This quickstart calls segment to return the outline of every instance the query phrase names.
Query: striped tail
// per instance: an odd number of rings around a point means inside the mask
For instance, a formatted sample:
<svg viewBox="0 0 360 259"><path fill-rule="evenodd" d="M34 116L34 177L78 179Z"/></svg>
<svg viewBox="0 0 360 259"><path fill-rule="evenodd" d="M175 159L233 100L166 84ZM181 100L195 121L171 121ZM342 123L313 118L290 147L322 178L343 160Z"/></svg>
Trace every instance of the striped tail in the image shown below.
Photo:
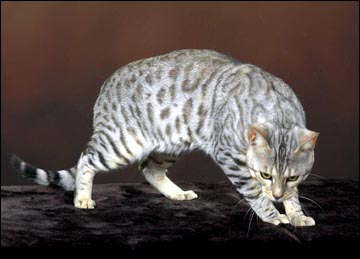
<svg viewBox="0 0 360 259"><path fill-rule="evenodd" d="M9 160L11 165L14 169L22 174L27 178L41 185L50 186L55 186L60 187L68 191L75 191L75 184L76 166L68 170L52 171L48 171L34 167L33 165L27 163L14 154L9 154Z"/></svg>

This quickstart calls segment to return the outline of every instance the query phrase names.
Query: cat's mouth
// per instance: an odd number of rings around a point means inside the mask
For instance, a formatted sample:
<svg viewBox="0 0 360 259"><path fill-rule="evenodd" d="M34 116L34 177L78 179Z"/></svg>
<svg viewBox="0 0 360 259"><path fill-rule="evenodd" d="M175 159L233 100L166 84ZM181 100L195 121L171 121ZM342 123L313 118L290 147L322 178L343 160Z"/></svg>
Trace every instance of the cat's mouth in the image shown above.
<svg viewBox="0 0 360 259"><path fill-rule="evenodd" d="M271 198L272 201L276 203L280 203L284 201L285 200L283 197L279 199Z"/></svg>

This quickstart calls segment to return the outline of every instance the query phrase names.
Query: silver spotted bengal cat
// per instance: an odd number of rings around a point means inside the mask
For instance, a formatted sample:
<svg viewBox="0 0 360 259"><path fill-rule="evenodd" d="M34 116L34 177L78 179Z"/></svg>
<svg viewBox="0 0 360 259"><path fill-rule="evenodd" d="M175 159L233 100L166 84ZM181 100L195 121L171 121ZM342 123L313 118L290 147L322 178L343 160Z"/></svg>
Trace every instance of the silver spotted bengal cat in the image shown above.
<svg viewBox="0 0 360 259"><path fill-rule="evenodd" d="M308 226L316 224L313 218L304 215L300 204L297 186L308 177L314 162L314 148L319 134L306 128L303 108L295 94L284 81L250 64L244 64L219 52L208 50L178 50L170 53L133 62L119 69L105 81L95 104L93 118L93 134L85 149L81 154L76 166L68 170L50 171L39 169L23 161L15 155L10 155L10 162L15 169L39 184L56 186L75 191L74 205L79 208L94 209L95 203L92 199L93 176L97 173L121 168L138 161L146 180L163 195L174 200L191 200L198 197L194 191L181 189L166 176L167 169L183 154L196 149L202 150L213 158L254 211L262 220L276 225L280 223L290 223L296 226ZM286 215L279 212L272 202L283 202Z"/></svg>

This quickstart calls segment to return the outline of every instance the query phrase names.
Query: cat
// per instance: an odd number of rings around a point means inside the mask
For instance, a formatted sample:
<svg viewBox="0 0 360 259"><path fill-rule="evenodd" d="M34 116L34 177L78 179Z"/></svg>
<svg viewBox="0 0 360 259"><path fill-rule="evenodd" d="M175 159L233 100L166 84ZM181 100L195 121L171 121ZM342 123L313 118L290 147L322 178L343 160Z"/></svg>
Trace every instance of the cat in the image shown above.
<svg viewBox="0 0 360 259"><path fill-rule="evenodd" d="M169 167L184 154L196 149L201 150L212 157L238 191L243 196L254 211L263 221L277 225L281 223L289 223L295 226L308 226L315 225L314 218L304 215L300 204L297 186L308 177L314 162L314 149L319 133L307 129L305 125L305 115L302 105L294 93L285 82L254 65L242 63L224 54L211 50L176 50L170 53L133 62L120 68L103 83L94 107L93 122L93 134L85 149L81 154L76 166L68 170L48 171L37 168L25 162L14 154L10 154L10 163L17 170L40 185L58 186L69 191L75 191L74 207L91 210L95 205L92 195L93 178L96 173L122 168L130 164L138 162L146 180L167 198L175 200L192 200L199 196L192 190L183 190L171 181L166 174ZM274 207L274 202L284 204L286 214L282 214Z"/></svg>

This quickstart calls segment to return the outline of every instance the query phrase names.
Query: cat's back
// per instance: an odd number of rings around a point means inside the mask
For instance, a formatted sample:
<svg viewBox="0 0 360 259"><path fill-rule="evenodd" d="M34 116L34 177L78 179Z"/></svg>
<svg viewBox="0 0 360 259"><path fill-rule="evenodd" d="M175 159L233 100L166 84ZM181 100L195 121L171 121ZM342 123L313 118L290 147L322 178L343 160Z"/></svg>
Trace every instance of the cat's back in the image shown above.
<svg viewBox="0 0 360 259"><path fill-rule="evenodd" d="M169 53L132 62L116 70L103 85L95 107L106 106L108 102L114 103L114 107L120 104L125 107L130 104L140 110L144 110L151 106L158 110L167 109L168 105L173 110L180 113L196 104L202 109L208 109L215 110L217 106L221 106L234 96L238 96L245 110L254 107L261 111L265 118L273 117L277 120L284 109L289 114L298 113L304 120L304 115L302 107L294 92L279 78L252 64L244 64L229 56L213 50L183 49L185 50L176 50ZM252 117L261 112L252 112Z"/></svg>
<svg viewBox="0 0 360 259"><path fill-rule="evenodd" d="M169 53L139 60L132 62L118 69L113 75L125 76L130 74L134 74L140 77L144 75L151 77L153 77L154 81L164 78L176 78L176 72L179 74L199 71L201 69L207 68L208 71L217 69L223 65L239 62L231 57L216 51L204 49L205 50L195 49L184 49L182 50L176 50ZM173 73L165 73L171 71ZM181 76L186 76L185 74Z"/></svg>
<svg viewBox="0 0 360 259"><path fill-rule="evenodd" d="M102 100L101 96L113 96L125 102L125 100L134 102L149 101L150 97L159 94L157 100L172 101L177 97L193 95L194 96L198 95L202 85L203 87L202 91L210 95L214 88L211 84L221 71L229 67L235 66L241 63L236 60L228 56L213 50L183 49L185 50L178 50L162 55L143 59L132 62L118 69L106 80L101 89L98 101Z"/></svg>
<svg viewBox="0 0 360 259"><path fill-rule="evenodd" d="M231 57L217 51L208 49L180 49L182 50L177 50L161 55L147 58L129 63L127 66L128 68L137 67L143 65L171 65L180 67L194 61L198 65L204 65L212 67L223 63L234 62L238 62L237 60Z"/></svg>

